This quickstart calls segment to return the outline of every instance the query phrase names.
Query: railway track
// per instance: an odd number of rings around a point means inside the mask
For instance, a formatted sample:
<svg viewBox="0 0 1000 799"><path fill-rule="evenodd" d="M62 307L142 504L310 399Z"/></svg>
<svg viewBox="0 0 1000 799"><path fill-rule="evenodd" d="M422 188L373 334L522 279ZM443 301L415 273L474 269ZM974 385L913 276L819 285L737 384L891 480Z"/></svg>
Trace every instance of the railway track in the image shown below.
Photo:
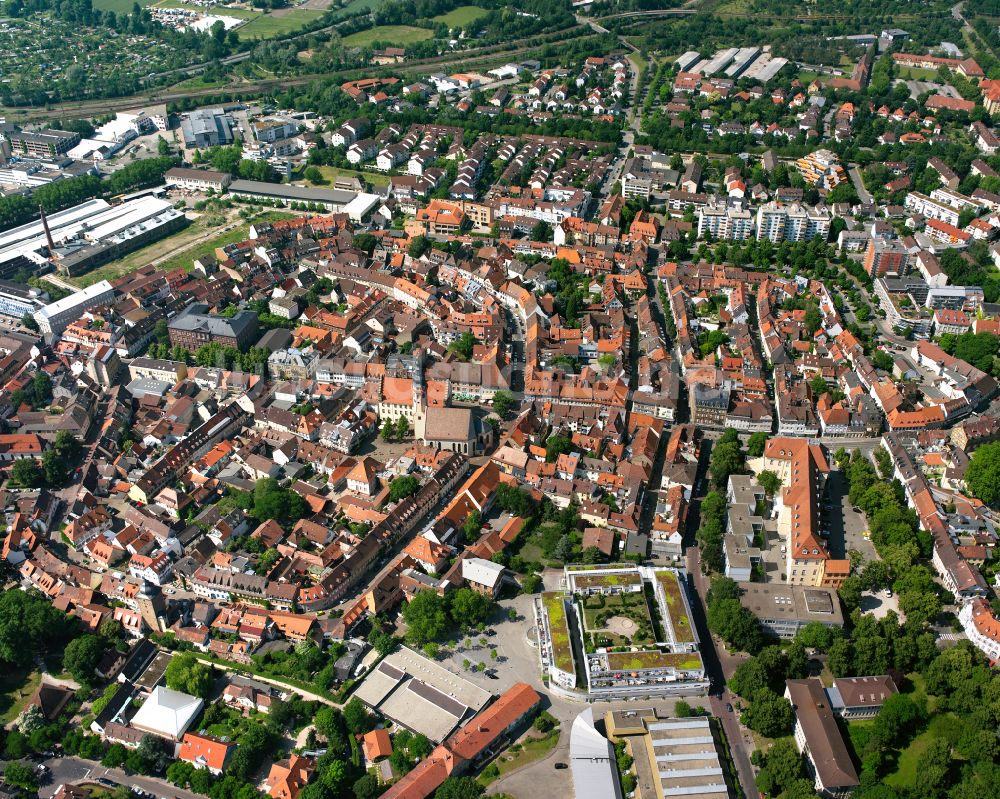
<svg viewBox="0 0 1000 799"><path fill-rule="evenodd" d="M20 106L0 106L0 110L11 120L36 122L73 115L88 116L133 108L154 103L166 103L193 98L224 95L235 98L259 95L275 89L306 85L313 82L334 79L348 80L359 75L358 67L347 69L290 77L260 79L219 87L173 90L168 87L118 98L72 101L55 104L44 108ZM565 40L568 34L576 34L589 29L584 25L579 24L545 35L533 44L518 46L513 43L459 51L431 58L415 60L390 67L375 67L365 72L365 76L396 74L408 74L457 64L471 66L499 59L510 59L529 54L557 41ZM585 40L597 36L593 32L569 36L576 40Z"/></svg>

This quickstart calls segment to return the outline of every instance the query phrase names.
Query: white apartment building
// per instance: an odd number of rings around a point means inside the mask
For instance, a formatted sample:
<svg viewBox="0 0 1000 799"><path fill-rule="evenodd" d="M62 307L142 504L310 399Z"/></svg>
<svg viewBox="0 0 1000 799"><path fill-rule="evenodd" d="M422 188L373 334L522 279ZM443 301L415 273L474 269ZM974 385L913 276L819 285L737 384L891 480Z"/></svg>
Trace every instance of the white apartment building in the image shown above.
<svg viewBox="0 0 1000 799"><path fill-rule="evenodd" d="M942 201L937 200L927 195L917 192L910 192L906 197L904 203L905 208L928 218L938 220L954 226L958 226L959 218L959 209Z"/></svg>
<svg viewBox="0 0 1000 799"><path fill-rule="evenodd" d="M709 235L716 239L723 240L744 240L752 237L754 230L754 219L750 211L742 208L714 203L698 211L698 237Z"/></svg>
<svg viewBox="0 0 1000 799"><path fill-rule="evenodd" d="M832 216L829 210L824 207L810 207L797 204L785 205L773 201L759 207L756 218L756 235L758 239L767 239L773 242L788 241L796 242L808 240L817 237L828 238Z"/></svg>

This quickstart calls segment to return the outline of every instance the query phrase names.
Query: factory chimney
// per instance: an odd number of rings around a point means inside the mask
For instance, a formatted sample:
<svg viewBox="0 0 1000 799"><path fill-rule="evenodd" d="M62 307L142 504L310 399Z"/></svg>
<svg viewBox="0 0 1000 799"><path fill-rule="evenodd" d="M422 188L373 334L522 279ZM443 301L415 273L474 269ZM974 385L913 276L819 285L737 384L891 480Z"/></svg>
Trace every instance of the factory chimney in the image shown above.
<svg viewBox="0 0 1000 799"><path fill-rule="evenodd" d="M51 255L55 250L55 246L47 221L43 207L39 204L40 217L46 237L48 248Z"/></svg>

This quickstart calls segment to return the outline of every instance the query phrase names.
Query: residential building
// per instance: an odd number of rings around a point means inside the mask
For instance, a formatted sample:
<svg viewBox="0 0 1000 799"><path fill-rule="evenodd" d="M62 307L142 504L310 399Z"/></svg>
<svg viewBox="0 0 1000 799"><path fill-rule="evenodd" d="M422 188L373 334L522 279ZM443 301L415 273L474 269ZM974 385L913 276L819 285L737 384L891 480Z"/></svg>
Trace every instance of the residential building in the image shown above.
<svg viewBox="0 0 1000 799"><path fill-rule="evenodd" d="M785 696L793 706L796 719L794 731L794 739L798 750L806 759L809 770L814 779L815 790L820 796L832 799L845 799L860 784L851 757L821 683L818 679L786 680Z"/></svg>

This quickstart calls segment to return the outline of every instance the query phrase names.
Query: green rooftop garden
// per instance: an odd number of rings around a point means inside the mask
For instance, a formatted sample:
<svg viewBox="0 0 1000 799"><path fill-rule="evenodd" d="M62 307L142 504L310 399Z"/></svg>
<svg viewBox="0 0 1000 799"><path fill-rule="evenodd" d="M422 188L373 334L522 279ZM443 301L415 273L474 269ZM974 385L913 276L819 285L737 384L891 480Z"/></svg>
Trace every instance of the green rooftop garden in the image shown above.
<svg viewBox="0 0 1000 799"><path fill-rule="evenodd" d="M666 571L656 573L657 579L664 592L676 641L680 643L693 643L695 640L691 622L682 595L683 590L675 572Z"/></svg>
<svg viewBox="0 0 1000 799"><path fill-rule="evenodd" d="M571 674L575 673L569 630L563 595L557 592L548 592L543 594L543 602L549 619L554 663L557 668Z"/></svg>
<svg viewBox="0 0 1000 799"><path fill-rule="evenodd" d="M702 668L702 661L696 653L665 653L657 651L641 651L639 652L628 652L612 653L607 656L609 667L612 671L623 671L668 668L672 668L684 670L694 670Z"/></svg>

